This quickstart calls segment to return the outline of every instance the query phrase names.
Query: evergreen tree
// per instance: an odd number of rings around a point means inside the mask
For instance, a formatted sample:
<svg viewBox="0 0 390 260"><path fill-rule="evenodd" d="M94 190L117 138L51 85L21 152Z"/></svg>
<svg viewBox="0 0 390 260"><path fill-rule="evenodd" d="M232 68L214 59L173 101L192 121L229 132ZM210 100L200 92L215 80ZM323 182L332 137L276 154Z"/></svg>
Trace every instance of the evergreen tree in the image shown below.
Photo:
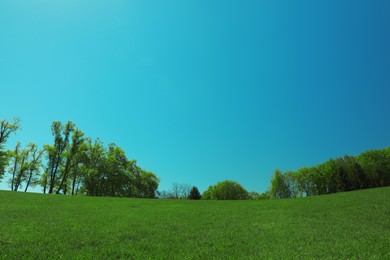
<svg viewBox="0 0 390 260"><path fill-rule="evenodd" d="M194 186L190 191L188 198L189 199L195 200L199 200L201 197L201 195L197 187Z"/></svg>

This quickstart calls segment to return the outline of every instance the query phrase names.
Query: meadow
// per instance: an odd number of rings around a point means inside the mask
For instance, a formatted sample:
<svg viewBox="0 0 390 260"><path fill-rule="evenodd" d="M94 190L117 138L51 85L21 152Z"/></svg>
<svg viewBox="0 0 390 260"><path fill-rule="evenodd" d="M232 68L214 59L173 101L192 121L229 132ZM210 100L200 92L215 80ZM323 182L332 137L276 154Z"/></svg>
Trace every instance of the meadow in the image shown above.
<svg viewBox="0 0 390 260"><path fill-rule="evenodd" d="M204 201L118 198L53 195L0 191L0 258L11 259L31 258L48 259L92 259L121 258L128 259L161 258L170 259L249 258L258 259L271 258L275 259L306 258L349 259L353 258L372 259L390 259L390 187L386 187L302 198L252 201Z"/></svg>

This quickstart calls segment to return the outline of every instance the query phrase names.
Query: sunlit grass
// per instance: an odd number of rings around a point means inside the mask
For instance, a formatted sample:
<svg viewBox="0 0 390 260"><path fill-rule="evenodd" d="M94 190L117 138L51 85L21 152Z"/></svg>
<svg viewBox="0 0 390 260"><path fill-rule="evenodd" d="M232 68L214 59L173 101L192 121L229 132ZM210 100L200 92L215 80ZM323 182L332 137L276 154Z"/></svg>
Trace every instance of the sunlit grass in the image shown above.
<svg viewBox="0 0 390 260"><path fill-rule="evenodd" d="M159 200L83 197L18 193L0 191L0 258L87 258L201 258L331 258L343 259L352 258L363 258L390 259L390 188L375 189L296 199L261 201L209 201Z"/></svg>

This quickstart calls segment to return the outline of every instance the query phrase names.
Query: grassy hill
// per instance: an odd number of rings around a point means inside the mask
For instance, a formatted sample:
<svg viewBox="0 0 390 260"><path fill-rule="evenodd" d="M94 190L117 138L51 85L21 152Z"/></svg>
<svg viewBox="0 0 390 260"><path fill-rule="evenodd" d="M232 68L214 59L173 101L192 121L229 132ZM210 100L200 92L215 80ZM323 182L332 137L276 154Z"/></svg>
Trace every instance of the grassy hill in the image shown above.
<svg viewBox="0 0 390 260"><path fill-rule="evenodd" d="M296 199L260 201L209 201L155 200L114 198L78 197L0 191L0 258L40 258L83 258L196 258L200 259L215 258L333 258L341 259L354 258L390 259L390 187Z"/></svg>

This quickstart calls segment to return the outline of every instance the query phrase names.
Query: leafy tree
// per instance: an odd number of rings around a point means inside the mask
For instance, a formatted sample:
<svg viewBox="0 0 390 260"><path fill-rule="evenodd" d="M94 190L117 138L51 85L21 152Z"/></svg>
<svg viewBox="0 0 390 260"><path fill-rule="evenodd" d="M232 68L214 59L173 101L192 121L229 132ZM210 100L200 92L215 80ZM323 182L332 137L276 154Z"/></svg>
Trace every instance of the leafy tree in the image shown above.
<svg viewBox="0 0 390 260"><path fill-rule="evenodd" d="M42 157L45 151L43 150L38 150L38 146L35 144L31 143L29 144L31 155L31 159L28 164L28 169L27 181L25 189L25 192L27 192L29 186L33 186L34 187L38 182L38 178L40 169L42 166Z"/></svg>
<svg viewBox="0 0 390 260"><path fill-rule="evenodd" d="M151 198L155 198L159 180L156 175L137 166L135 160L128 160L123 150L115 144L110 144L106 149L100 140L96 140L93 144L89 138L86 143L85 157L82 164L82 166L78 168L83 172L79 175L82 176L82 185L81 189L86 195L97 196L133 197Z"/></svg>
<svg viewBox="0 0 390 260"><path fill-rule="evenodd" d="M279 198L316 195L361 189L368 188L390 186L390 147L382 150L370 150L362 153L358 156L350 156L346 155L343 157L332 159L313 167L304 167L295 172L287 172L284 174L277 170L272 178L270 191L272 197Z"/></svg>
<svg viewBox="0 0 390 260"><path fill-rule="evenodd" d="M201 195L197 187L193 186L195 187L192 187L189 194L188 199L195 200L199 200L201 197Z"/></svg>
<svg viewBox="0 0 390 260"><path fill-rule="evenodd" d="M298 170L298 171L294 173L295 179L295 181L299 190L301 194L301 196L310 196L318 194L318 190L321 189L319 184L320 180L320 175L317 168L313 167L305 167Z"/></svg>
<svg viewBox="0 0 390 260"><path fill-rule="evenodd" d="M272 198L288 198L292 197L292 194L290 189L287 180L281 171L277 169L274 173L273 177L271 179L271 184L270 193Z"/></svg>
<svg viewBox="0 0 390 260"><path fill-rule="evenodd" d="M59 185L62 178L60 169L63 165L65 158L65 153L68 146L71 133L74 129L75 125L70 121L65 125L58 121L53 122L51 127L52 133L54 137L54 145L46 145L45 149L47 153L47 161L48 161L44 176L45 180L43 180L44 186L44 193L46 193L47 186L49 190L48 193L50 194L54 192L55 188Z"/></svg>
<svg viewBox="0 0 390 260"><path fill-rule="evenodd" d="M11 191L14 191L14 184L18 171L19 165L19 161L21 156L20 155L20 146L21 146L20 142L18 142L15 148L15 149L11 154L11 158L13 161L13 167L10 168L10 172L12 172L11 187Z"/></svg>
<svg viewBox="0 0 390 260"><path fill-rule="evenodd" d="M207 199L228 200L237 200L248 199L248 193L239 183L232 181L227 180L220 182L213 186L211 186L203 193L202 198L203 199Z"/></svg>
<svg viewBox="0 0 390 260"><path fill-rule="evenodd" d="M215 195L215 185L210 185L212 186L209 186L207 190L205 190L201 196L201 199L206 200L212 200L217 199Z"/></svg>
<svg viewBox="0 0 390 260"><path fill-rule="evenodd" d="M86 150L86 154L84 162L84 167L82 168L84 177L82 189L86 195L95 196L102 196L101 187L104 179L103 175L106 156L106 150L101 141L97 138L93 143L91 139L88 139L86 144L87 146Z"/></svg>
<svg viewBox="0 0 390 260"><path fill-rule="evenodd" d="M140 192L139 197L144 198L155 198L156 196L156 192L158 188L159 181L160 181L158 177L153 173L148 171L142 170L141 173L141 183L142 183Z"/></svg>
<svg viewBox="0 0 390 260"><path fill-rule="evenodd" d="M19 141L16 146L14 151L10 153L12 164L9 170L12 176L10 180L11 186L11 191L17 191L21 188L26 182L25 193L30 185L34 186L37 182L37 176L39 173L39 169L41 165L41 161L40 161L43 151L38 151L38 146L30 142L25 149L21 149L21 145Z"/></svg>
<svg viewBox="0 0 390 260"><path fill-rule="evenodd" d="M65 165L62 169L61 175L62 179L57 190L57 194L62 190L65 195L67 193L67 189L66 187L69 180L70 175L71 171L73 174L72 183L72 193L73 195L74 191L75 182L77 178L77 171L73 170L78 164L79 162L82 158L78 153L80 152L80 148L82 145L84 141L83 137L84 135L85 134L78 129L73 130L72 138L72 142L64 155L65 159Z"/></svg>
<svg viewBox="0 0 390 260"><path fill-rule="evenodd" d="M295 178L294 172L290 171L289 171L285 173L284 174L284 180L286 188L286 189L289 193L289 197L298 197L302 196Z"/></svg>
<svg viewBox="0 0 390 260"><path fill-rule="evenodd" d="M360 164L366 175L368 182L368 187L381 187L390 185L390 156L389 151L390 147L382 150L373 150L367 151L361 154L358 159Z"/></svg>
<svg viewBox="0 0 390 260"><path fill-rule="evenodd" d="M129 173L130 173L130 181L129 185L132 192L128 195L131 197L150 198L156 198L156 193L159 183L159 179L156 175L151 172L142 169L136 165L136 160L130 161L131 165Z"/></svg>
<svg viewBox="0 0 390 260"><path fill-rule="evenodd" d="M12 123L7 120L0 120L0 181L3 177L5 172L5 168L7 167L9 160L9 152L5 151L5 146L7 141L11 134L15 133L21 128L20 124L20 120L18 118L14 118Z"/></svg>

